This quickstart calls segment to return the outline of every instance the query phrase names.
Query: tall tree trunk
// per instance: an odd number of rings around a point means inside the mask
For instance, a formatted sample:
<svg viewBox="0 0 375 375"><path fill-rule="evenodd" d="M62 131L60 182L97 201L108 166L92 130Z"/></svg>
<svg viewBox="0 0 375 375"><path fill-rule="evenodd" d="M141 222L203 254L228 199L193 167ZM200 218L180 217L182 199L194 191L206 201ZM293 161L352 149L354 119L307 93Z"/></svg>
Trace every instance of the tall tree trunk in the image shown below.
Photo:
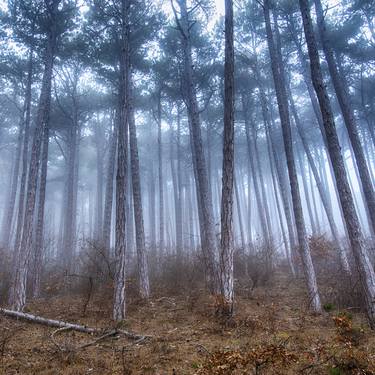
<svg viewBox="0 0 375 375"><path fill-rule="evenodd" d="M251 132L252 125L250 122L248 111L249 106L248 103L245 103L244 94L242 94L242 106L245 123L245 127L246 135L249 164L251 168L253 179L255 195L257 202L261 228L262 230L263 240L267 247L270 243L269 238L268 228L265 213L265 211L262 206L261 191L259 186L258 175L259 168L255 165L254 154L254 143Z"/></svg>
<svg viewBox="0 0 375 375"><path fill-rule="evenodd" d="M96 150L97 161L96 190L96 208L95 212L96 216L95 239L100 242L102 241L103 215L103 186L104 170L103 166L104 152L104 147L103 143L104 139L104 132L100 123L98 115L94 133L95 138Z"/></svg>
<svg viewBox="0 0 375 375"><path fill-rule="evenodd" d="M23 222L24 218L26 188L28 167L29 145L30 132L31 110L32 85L33 65L33 48L31 48L29 53L28 68L28 73L27 77L25 101L26 105L25 110L25 118L24 131L22 155L22 168L18 201L18 205L17 222L15 239L13 261L13 266L18 258L18 254L22 237Z"/></svg>
<svg viewBox="0 0 375 375"><path fill-rule="evenodd" d="M110 142L110 146L108 158L107 175L106 181L105 202L104 208L103 227L103 244L105 251L108 257L110 250L110 244L112 216L113 197L114 191L114 176L116 161L117 138L117 134L119 123L120 116L119 113L120 109L117 107L116 114L116 118L113 131L111 135Z"/></svg>
<svg viewBox="0 0 375 375"><path fill-rule="evenodd" d="M194 79L194 74L192 56L191 32L192 22L189 18L189 13L187 7L186 0L178 0L181 14L181 18L179 19L176 12L176 19L181 35L183 51L184 65L184 77L183 84L189 120L189 125L192 139L193 153L195 159L195 177L199 187L196 192L199 196L197 199L201 216L200 224L202 227L201 232L204 236L202 239L202 248L205 260L207 273L210 279L209 284L211 292L217 293L220 290L218 272L218 255L212 201L212 195L209 187L206 162L203 148L201 130L199 111Z"/></svg>
<svg viewBox="0 0 375 375"><path fill-rule="evenodd" d="M351 193L337 134L330 102L325 85L324 85L317 45L314 33L308 0L299 0L300 9L302 14L304 30L310 58L311 74L313 81L314 88L318 97L324 124L327 140L329 153L331 158L336 179L337 186L347 228L354 256L366 302L367 313L371 327L375 329L375 274L366 249L354 204L353 197Z"/></svg>
<svg viewBox="0 0 375 375"><path fill-rule="evenodd" d="M156 210L155 204L156 204L155 200L156 192L155 186L154 169L154 165L152 161L151 161L150 165L149 180L149 201L150 233L150 240L151 250L154 256L156 252L156 214L155 210Z"/></svg>
<svg viewBox="0 0 375 375"><path fill-rule="evenodd" d="M45 205L46 186L47 180L48 158L49 134L49 125L46 123L43 134L43 142L41 160L41 168L39 184L39 191L38 204L36 228L34 257L33 278L33 297L36 298L40 296L41 278L42 265L44 249L44 227Z"/></svg>
<svg viewBox="0 0 375 375"><path fill-rule="evenodd" d="M6 210L3 216L2 231L1 230L2 240L2 245L6 250L9 247L11 239L12 227L14 215L16 199L18 185L19 181L19 177L21 156L23 135L24 121L24 114L26 105L26 97L24 107L21 115L18 132L17 141L12 171L12 176L11 181L10 192L9 196L7 200L7 205Z"/></svg>
<svg viewBox="0 0 375 375"><path fill-rule="evenodd" d="M234 177L234 78L234 52L233 29L233 5L232 0L225 0L225 54L224 77L224 124L223 147L222 186L221 215L221 248L220 259L221 281L221 291L223 299L223 313L230 315L233 313L234 291L233 258L233 253L234 249L233 242L233 199Z"/></svg>
<svg viewBox="0 0 375 375"><path fill-rule="evenodd" d="M115 269L114 290L113 319L116 321L121 321L125 319L126 313L126 293L125 288L126 266L126 187L127 165L127 149L129 106L129 71L130 67L129 54L129 22L130 0L121 0L121 35L120 78L121 115L119 124L118 135L117 162L116 189L116 223L115 256L116 262Z"/></svg>
<svg viewBox="0 0 375 375"><path fill-rule="evenodd" d="M75 233L75 218L77 213L74 209L75 182L77 149L77 137L78 119L77 108L75 108L71 125L68 136L67 149L67 179L66 200L64 208L64 224L63 245L62 245L64 265L66 271L71 273L71 268L73 257L73 249Z"/></svg>
<svg viewBox="0 0 375 375"><path fill-rule="evenodd" d="M180 108L181 107L177 106L177 171L176 175L177 179L177 194L176 211L176 240L177 254L182 253L183 249L183 223L182 200L183 189L182 185L183 181L182 180L182 165L181 167L182 162L181 131L181 119Z"/></svg>
<svg viewBox="0 0 375 375"><path fill-rule="evenodd" d="M165 245L164 240L164 231L165 233L164 224L164 206L163 175L163 165L162 142L162 129L161 131L162 123L162 117L161 96L161 91L158 92L157 112L158 132L158 176L159 198L159 251L161 256L164 252Z"/></svg>
<svg viewBox="0 0 375 375"><path fill-rule="evenodd" d="M290 190L288 187L287 177L282 164L278 150L278 145L272 133L272 129L275 127L270 115L268 108L266 94L265 94L258 67L256 62L254 70L260 93L260 99L263 121L265 125L266 131L270 141L277 176L277 180L279 187L287 225L290 248L291 252L292 262L296 259L294 253L296 245L296 240L295 238L293 221L291 209L289 201Z"/></svg>
<svg viewBox="0 0 375 375"><path fill-rule="evenodd" d="M40 163L41 146L44 129L48 127L50 108L52 75L57 36L56 27L56 15L60 0L53 0L50 9L48 10L50 19L45 57L45 64L37 114L29 167L26 199L22 238L19 250L17 254L17 260L15 266L10 294L9 303L12 308L19 311L24 308L26 301L26 285L30 256L32 252L32 246L33 224L37 185L38 172Z"/></svg>
<svg viewBox="0 0 375 375"><path fill-rule="evenodd" d="M293 276L295 276L296 272L292 257L292 250L290 240L288 245L288 243L284 226L282 214L282 210L277 190L277 186L281 191L280 187L280 183L277 183L278 177L275 171L275 167L276 161L272 152L272 146L268 127L266 125L266 135L267 147L268 155L270 163L270 169L274 191L275 198L278 214L281 231L284 244L285 248L286 257L291 270ZM284 211L285 219L286 217L286 212Z"/></svg>
<svg viewBox="0 0 375 375"><path fill-rule="evenodd" d="M236 205L238 218L239 228L241 243L241 248L244 249L245 249L245 244L244 229L242 217L241 202L239 190L237 176L234 180L235 195L236 201Z"/></svg>
<svg viewBox="0 0 375 375"><path fill-rule="evenodd" d="M134 113L134 109L131 107L129 118L129 129L130 151L131 169L134 207L134 214L136 237L137 258L138 272L139 291L142 298L149 298L150 290L148 268L145 239L142 197L141 195L142 191L141 186L139 160L138 151L138 146Z"/></svg>
<svg viewBox="0 0 375 375"><path fill-rule="evenodd" d="M340 246L340 239L338 230L335 222L331 205L328 199L328 193L326 189L321 182L321 180L313 158L309 143L302 127L301 121L297 112L293 98L289 89L288 94L291 108L297 129L297 131L302 141L303 146L309 162L320 196L330 227L333 237L336 243L339 248L339 253L341 264L345 272L350 273L350 268L348 259L344 248Z"/></svg>
<svg viewBox="0 0 375 375"><path fill-rule="evenodd" d="M304 163L304 157L302 149L298 154L297 158L299 166L301 179L302 181L304 194L310 221L312 233L313 236L317 236L317 231L314 218L313 213L312 207L309 194L309 191L306 179L307 178L306 171Z"/></svg>
<svg viewBox="0 0 375 375"><path fill-rule="evenodd" d="M275 47L270 19L269 4L269 0L264 0L264 12L267 36L267 40L271 61L272 72L274 81L282 129L284 145L286 154L289 177L291 189L294 215L295 219L299 245L300 252L308 290L310 306L314 312L321 312L321 305L314 267L312 261L309 245L307 239L300 194L293 151L293 147L291 130L285 83L285 77L281 60Z"/></svg>

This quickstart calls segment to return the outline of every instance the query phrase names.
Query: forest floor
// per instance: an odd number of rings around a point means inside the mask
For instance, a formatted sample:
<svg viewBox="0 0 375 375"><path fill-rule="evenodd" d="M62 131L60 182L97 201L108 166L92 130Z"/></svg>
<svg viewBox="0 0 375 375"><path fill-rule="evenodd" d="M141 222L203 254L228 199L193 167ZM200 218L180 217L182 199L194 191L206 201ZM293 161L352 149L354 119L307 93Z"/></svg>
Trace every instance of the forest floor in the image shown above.
<svg viewBox="0 0 375 375"><path fill-rule="evenodd" d="M369 329L363 315L352 310L342 311L333 310L318 316L308 313L302 283L296 283L285 277L277 277L269 287L259 287L250 292L237 294L234 319L230 323L221 321L214 314L214 301L203 289L177 296L166 296L159 292L148 304L135 300L129 301L128 319L124 325L128 330L153 336L138 344L121 337L110 338L84 349L76 349L80 345L94 340L92 336L75 332L59 332L54 339L58 346L51 339L53 328L0 316L0 373L5 375L20 374L106 375L153 374L167 375L200 374L375 374L375 336ZM29 304L27 310L36 315L99 327L114 327L110 319L110 300L95 294L83 313L85 296L42 299Z"/></svg>

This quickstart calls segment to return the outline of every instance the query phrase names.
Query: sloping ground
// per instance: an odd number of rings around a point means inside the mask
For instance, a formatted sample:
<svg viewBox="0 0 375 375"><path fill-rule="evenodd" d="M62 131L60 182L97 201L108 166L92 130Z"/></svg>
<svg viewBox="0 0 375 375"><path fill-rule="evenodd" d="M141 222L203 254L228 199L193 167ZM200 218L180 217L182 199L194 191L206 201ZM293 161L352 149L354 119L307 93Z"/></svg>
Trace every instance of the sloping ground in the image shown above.
<svg viewBox="0 0 375 375"><path fill-rule="evenodd" d="M72 332L58 332L52 341L51 336L55 329L0 316L0 373L8 375L15 374L64 374L68 375L95 374L101 375L110 374L126 375L133 374L282 374L375 374L375 338L361 314L348 315L335 311L314 317L306 311L303 288L285 278L279 277L269 288L258 288L249 295L238 293L236 307L236 316L232 322L220 322L214 315L214 300L201 289L175 297L157 295L147 305L134 300L129 302L129 318L125 325L127 329L144 334L152 335L153 339L139 343L133 343L124 338L110 338L82 350L76 347L94 340L89 335ZM88 305L86 314L83 314L84 298L59 298L36 301L27 307L32 313L96 327L113 327L110 317L110 300L97 297Z"/></svg>

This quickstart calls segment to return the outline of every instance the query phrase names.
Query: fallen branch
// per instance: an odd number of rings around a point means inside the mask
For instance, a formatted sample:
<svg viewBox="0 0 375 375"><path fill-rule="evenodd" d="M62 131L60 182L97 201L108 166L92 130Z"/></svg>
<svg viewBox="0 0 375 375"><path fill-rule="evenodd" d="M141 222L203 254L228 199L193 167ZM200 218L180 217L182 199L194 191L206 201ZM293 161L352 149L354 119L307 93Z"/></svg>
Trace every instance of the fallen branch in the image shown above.
<svg viewBox="0 0 375 375"><path fill-rule="evenodd" d="M103 336L108 337L108 330L104 329L90 327L83 325L76 324L58 320L49 319L31 314L0 308L0 313L10 317L18 319L22 319L30 322L63 329L64 330L72 330L84 333L93 334L102 334ZM111 335L123 335L129 339L142 341L146 339L152 337L147 335L142 335L121 329L115 329L110 331Z"/></svg>

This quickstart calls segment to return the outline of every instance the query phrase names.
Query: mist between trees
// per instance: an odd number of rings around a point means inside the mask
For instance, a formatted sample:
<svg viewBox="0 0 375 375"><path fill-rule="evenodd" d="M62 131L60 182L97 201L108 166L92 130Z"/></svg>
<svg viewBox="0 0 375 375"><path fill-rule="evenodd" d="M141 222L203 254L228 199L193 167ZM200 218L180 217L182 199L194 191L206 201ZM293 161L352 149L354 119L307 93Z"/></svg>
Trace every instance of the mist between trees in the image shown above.
<svg viewBox="0 0 375 375"><path fill-rule="evenodd" d="M69 294L75 287L74 275L87 275L98 289L109 282L114 321L123 321L127 315L128 277L135 277L138 295L147 301L172 262L180 279L189 287L186 272L195 268L202 285L216 298L215 313L230 318L234 312L238 272L254 287L281 272L293 280L304 279L309 310L322 313L321 291L317 276L322 266L317 244L330 249L332 269L350 285L357 285L362 310L366 313L370 326L375 329L375 276L374 272L375 192L375 2L357 0L336 2L319 0L237 1L225 0L225 16L219 17L212 1L91 0L14 0L1 2L0 60L1 264L0 281L1 305L22 312L27 302L45 296L52 279L61 286L56 294Z"/></svg>

